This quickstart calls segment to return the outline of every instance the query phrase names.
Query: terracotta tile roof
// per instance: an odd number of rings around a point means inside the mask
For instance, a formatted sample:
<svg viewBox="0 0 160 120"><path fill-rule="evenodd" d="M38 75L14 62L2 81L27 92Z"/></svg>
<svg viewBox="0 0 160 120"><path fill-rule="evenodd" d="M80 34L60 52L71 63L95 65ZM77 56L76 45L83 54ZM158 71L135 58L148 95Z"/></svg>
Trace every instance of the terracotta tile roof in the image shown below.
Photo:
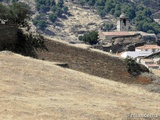
<svg viewBox="0 0 160 120"><path fill-rule="evenodd" d="M121 31L117 32L119 31L116 31L112 32L102 32L102 34L104 34L106 36L127 36L134 35L138 32L133 32Z"/></svg>
<svg viewBox="0 0 160 120"><path fill-rule="evenodd" d="M160 46L156 45L143 45L145 46L136 47L136 49L160 49Z"/></svg>
<svg viewBox="0 0 160 120"><path fill-rule="evenodd" d="M147 64L148 67L152 67L153 66L154 67L155 66L159 67L159 65L155 64Z"/></svg>
<svg viewBox="0 0 160 120"><path fill-rule="evenodd" d="M140 59L146 62L155 62L151 59Z"/></svg>

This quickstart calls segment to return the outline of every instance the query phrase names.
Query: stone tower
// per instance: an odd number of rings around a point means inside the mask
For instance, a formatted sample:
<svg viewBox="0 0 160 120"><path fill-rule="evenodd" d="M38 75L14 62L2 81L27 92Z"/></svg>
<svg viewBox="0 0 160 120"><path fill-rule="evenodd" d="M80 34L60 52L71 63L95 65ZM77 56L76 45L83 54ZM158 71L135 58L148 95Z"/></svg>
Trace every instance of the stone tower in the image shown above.
<svg viewBox="0 0 160 120"><path fill-rule="evenodd" d="M126 18L126 16L123 12L120 16L118 21L117 22L117 31L128 31L129 27L129 21L127 16Z"/></svg>

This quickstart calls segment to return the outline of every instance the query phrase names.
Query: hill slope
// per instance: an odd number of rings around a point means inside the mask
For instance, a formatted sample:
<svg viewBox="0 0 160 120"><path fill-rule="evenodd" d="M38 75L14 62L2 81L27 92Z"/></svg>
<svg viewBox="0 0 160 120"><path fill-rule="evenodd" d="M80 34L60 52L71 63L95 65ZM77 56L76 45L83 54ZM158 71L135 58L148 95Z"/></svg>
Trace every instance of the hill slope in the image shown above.
<svg viewBox="0 0 160 120"><path fill-rule="evenodd" d="M33 17L32 15L34 25L36 25L38 31L65 41L77 41L79 35L83 34L87 31L95 30L99 30L101 29L105 31L108 30L116 30L116 22L121 13L126 13L130 20L131 25L130 30L136 30L151 33L159 34L160 30L159 19L159 3L158 3L154 0L154 3L149 0L149 3L146 3L146 1L132 0L116 0L118 1L110 0L109 1L103 0L99 1L95 1L90 6L90 1L94 1L93 0L87 1L89 2L84 2L85 0L81 0L79 1L75 0L74 2L72 1L64 2L64 6L68 8L67 13L64 12L62 15L57 18L54 22L50 19L49 20L51 14L58 15L52 10L48 12L47 11L43 12L39 10L36 10L36 4L32 1L34 0L18 0L21 1L26 2L27 4L31 6L33 14ZM47 27L42 31L39 29L41 25L38 21L40 21L43 20L43 23L47 25ZM31 27L33 28L31 29L36 31L35 27ZM113 26L110 29L109 25ZM83 5L80 3L83 1Z"/></svg>
<svg viewBox="0 0 160 120"><path fill-rule="evenodd" d="M54 65L56 63L47 62L33 59L8 52L0 52L0 69L1 67L0 76L0 95L1 93L0 102L0 119L7 120L29 120L27 119L34 120L54 120L93 120L100 120L113 119L117 120L126 118L126 114L132 113L133 114L151 114L158 115L160 112L159 103L160 105L160 95L155 93L151 93L141 88L135 86L127 85L120 83L92 76L79 72L74 71L69 69L62 68Z"/></svg>

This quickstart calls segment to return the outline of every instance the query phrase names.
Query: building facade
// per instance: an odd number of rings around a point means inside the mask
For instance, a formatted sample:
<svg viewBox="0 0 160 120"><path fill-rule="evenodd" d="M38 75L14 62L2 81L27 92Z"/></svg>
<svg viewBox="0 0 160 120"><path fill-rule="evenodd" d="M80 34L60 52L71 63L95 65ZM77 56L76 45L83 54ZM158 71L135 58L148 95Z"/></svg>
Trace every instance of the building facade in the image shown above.
<svg viewBox="0 0 160 120"><path fill-rule="evenodd" d="M149 51L153 53L156 52L160 52L160 46L156 45L146 45L138 47L137 48L136 46L135 51Z"/></svg>
<svg viewBox="0 0 160 120"><path fill-rule="evenodd" d="M120 56L123 58L125 58L129 57L134 59L138 57L143 57L151 55L153 53L150 51L128 51L120 53Z"/></svg>
<svg viewBox="0 0 160 120"><path fill-rule="evenodd" d="M127 16L126 18L126 16L123 12L120 16L118 21L117 22L117 31L128 31L129 29L129 20Z"/></svg>

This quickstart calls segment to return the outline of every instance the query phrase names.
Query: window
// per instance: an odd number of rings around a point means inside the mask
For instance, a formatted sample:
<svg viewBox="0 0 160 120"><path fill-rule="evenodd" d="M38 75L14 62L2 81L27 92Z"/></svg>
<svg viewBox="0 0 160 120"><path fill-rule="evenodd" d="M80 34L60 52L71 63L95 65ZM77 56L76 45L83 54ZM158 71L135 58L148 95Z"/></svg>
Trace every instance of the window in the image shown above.
<svg viewBox="0 0 160 120"><path fill-rule="evenodd" d="M155 52L155 49L152 49L152 52Z"/></svg>
<svg viewBox="0 0 160 120"><path fill-rule="evenodd" d="M126 27L126 19L123 19L123 22Z"/></svg>

